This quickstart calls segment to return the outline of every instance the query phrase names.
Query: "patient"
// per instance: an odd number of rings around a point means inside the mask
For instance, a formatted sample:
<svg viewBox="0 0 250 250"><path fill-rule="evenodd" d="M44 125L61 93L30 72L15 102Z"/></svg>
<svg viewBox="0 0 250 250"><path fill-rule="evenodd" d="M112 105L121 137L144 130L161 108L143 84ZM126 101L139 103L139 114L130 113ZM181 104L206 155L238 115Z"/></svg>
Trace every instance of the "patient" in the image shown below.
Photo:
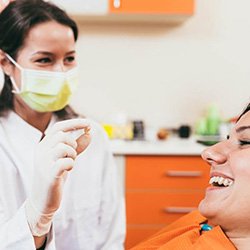
<svg viewBox="0 0 250 250"><path fill-rule="evenodd" d="M222 249L229 250L233 249L246 250L250 250L250 111L250 103L242 113L227 139L207 149L202 153L202 157L210 166L210 184L206 191L205 198L200 202L198 210L191 213L183 217L139 245L134 247L133 250L147 249L150 250L156 249L160 250L173 249L181 250L192 249L209 250L207 249L222 250Z"/></svg>

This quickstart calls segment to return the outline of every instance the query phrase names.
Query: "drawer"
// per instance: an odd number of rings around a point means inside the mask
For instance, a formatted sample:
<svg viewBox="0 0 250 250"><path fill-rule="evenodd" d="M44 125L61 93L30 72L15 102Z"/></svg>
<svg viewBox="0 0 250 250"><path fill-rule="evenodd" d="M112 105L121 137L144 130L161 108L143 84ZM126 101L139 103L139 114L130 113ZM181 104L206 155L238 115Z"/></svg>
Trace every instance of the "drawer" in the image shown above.
<svg viewBox="0 0 250 250"><path fill-rule="evenodd" d="M166 225L149 225L143 226L137 225L133 226L128 225L127 229L125 245L125 249L127 250L138 244L144 240L148 238L162 229Z"/></svg>
<svg viewBox="0 0 250 250"><path fill-rule="evenodd" d="M203 189L208 186L210 168L200 157L196 156L127 156L126 159L126 189L137 189L160 188L183 189Z"/></svg>
<svg viewBox="0 0 250 250"><path fill-rule="evenodd" d="M195 192L170 193L166 192L126 192L126 201L127 223L130 224L168 224L176 220L180 217L189 212L197 208L200 202L204 196L204 192L200 192Z"/></svg>

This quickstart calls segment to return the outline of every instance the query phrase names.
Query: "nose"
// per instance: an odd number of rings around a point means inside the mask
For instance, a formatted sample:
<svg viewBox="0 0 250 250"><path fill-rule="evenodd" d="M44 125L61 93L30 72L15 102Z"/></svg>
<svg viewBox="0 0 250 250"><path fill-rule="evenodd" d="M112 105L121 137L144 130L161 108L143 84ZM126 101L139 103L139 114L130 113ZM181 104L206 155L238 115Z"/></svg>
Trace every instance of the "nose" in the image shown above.
<svg viewBox="0 0 250 250"><path fill-rule="evenodd" d="M59 62L55 64L53 68L53 71L60 72L66 72L67 71L65 66L63 62Z"/></svg>
<svg viewBox="0 0 250 250"><path fill-rule="evenodd" d="M204 150L201 155L203 159L211 165L224 164L227 160L229 148L227 146L226 141L222 141Z"/></svg>

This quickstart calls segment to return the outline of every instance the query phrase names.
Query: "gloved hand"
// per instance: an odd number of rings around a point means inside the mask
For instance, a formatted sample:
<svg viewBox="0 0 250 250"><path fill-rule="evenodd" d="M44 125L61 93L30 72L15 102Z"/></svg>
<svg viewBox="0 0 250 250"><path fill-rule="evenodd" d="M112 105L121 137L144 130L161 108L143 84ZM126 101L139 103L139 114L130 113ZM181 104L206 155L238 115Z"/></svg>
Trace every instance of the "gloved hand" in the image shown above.
<svg viewBox="0 0 250 250"><path fill-rule="evenodd" d="M67 177L67 173L73 168L76 156L84 150L88 145L90 141L90 137L89 132L90 128L85 119L73 119L56 123L47 131L46 135L38 145L36 149L34 161L34 167L33 182L31 194L26 201L25 207L27 219L29 225L33 236L41 236L46 234L49 232L54 214L57 210L59 208L63 193L63 187ZM71 131L77 131L80 130L86 132L75 138L72 135Z"/></svg>

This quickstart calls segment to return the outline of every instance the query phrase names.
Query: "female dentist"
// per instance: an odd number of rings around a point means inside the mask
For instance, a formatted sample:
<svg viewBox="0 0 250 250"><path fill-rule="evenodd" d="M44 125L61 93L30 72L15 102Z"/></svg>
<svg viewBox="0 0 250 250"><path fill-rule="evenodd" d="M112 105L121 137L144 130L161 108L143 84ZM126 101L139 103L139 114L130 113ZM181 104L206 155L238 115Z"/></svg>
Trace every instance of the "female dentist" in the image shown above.
<svg viewBox="0 0 250 250"><path fill-rule="evenodd" d="M5 75L4 85L0 97L0 239L0 249L15 249L104 250L116 250L123 249L125 230L125 218L124 199L118 195L116 169L111 151L109 150L107 137L99 125L93 121L80 118L68 105L71 95L75 91L77 83L75 45L78 33L76 24L64 11L52 4L41 0L18 0L10 3L0 14L0 63Z"/></svg>

